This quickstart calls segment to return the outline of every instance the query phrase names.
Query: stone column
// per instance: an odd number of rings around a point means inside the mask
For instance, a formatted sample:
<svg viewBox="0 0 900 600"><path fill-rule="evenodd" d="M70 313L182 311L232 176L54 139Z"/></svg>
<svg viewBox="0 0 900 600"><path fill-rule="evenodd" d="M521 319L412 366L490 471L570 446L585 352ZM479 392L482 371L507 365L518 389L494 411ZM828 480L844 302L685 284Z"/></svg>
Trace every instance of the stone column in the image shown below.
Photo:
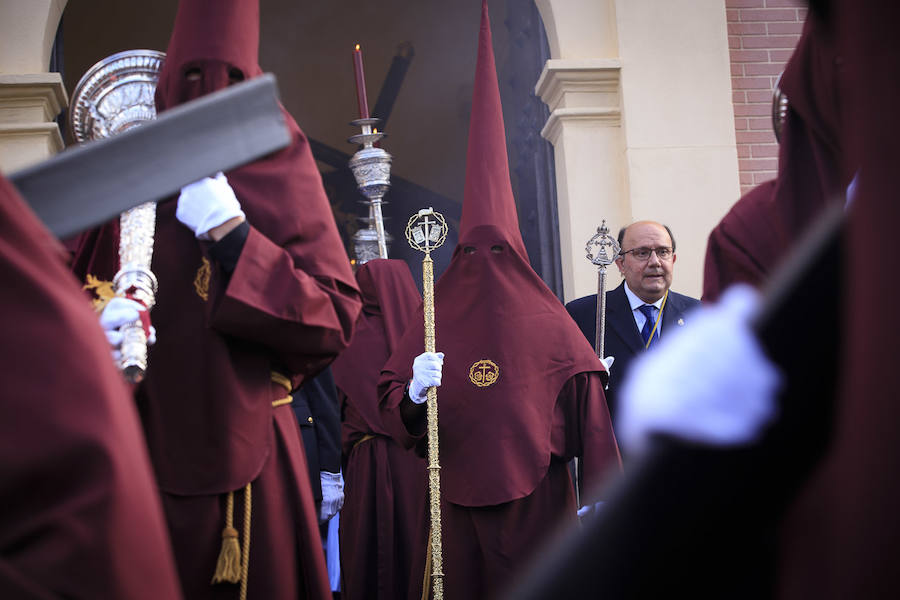
<svg viewBox="0 0 900 600"><path fill-rule="evenodd" d="M64 148L63 138L55 119L68 102L60 74L47 72L53 43L61 15L67 0L4 0L0 5L0 170L7 173L47 158Z"/></svg>

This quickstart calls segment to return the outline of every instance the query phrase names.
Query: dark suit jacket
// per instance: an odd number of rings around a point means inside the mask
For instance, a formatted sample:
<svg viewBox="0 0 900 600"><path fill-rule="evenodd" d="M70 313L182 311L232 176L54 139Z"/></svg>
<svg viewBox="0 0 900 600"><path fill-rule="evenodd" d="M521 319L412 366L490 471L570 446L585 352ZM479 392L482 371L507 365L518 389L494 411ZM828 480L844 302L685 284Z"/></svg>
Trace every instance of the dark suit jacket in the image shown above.
<svg viewBox="0 0 900 600"><path fill-rule="evenodd" d="M341 468L341 433L340 412L335 385L329 366L313 379L304 381L301 387L293 392L294 400L292 404L302 435L312 489L317 508L322 499L320 471L339 472Z"/></svg>
<svg viewBox="0 0 900 600"><path fill-rule="evenodd" d="M615 361L611 369L609 383L606 392L607 404L615 426L616 406L616 395L630 367L633 358L643 350L643 341L635 323L632 311L626 295L623 281L618 287L606 293L606 314L604 352L605 356L615 356ZM687 322L686 313L699 304L699 300L669 290L668 297L662 315L662 327L660 333L660 338L674 331ZM577 299L566 304L566 308L588 340L591 345L595 344L596 328L597 295L595 294Z"/></svg>

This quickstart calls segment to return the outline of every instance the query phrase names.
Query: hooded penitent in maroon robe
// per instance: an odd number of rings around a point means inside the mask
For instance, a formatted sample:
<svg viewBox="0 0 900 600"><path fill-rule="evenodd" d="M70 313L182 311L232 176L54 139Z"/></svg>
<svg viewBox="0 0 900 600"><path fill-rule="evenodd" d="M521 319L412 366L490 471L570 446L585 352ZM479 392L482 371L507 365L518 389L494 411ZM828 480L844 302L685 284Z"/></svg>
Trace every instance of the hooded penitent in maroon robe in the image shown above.
<svg viewBox="0 0 900 600"><path fill-rule="evenodd" d="M229 492L234 492L234 527L246 552L245 511L250 510L249 598L331 597L300 436L291 408L280 400L306 376L325 366L347 344L360 307L359 296L306 137L285 112L294 141L287 149L226 174L246 216L247 222L215 244L199 241L175 216L177 199L159 203L152 268L159 281L158 301L151 314L159 339L150 351L147 377L135 393L161 491L186 597L237 597L238 586L228 583L209 585L216 567ZM260 73L257 62L259 23L258 0L182 0L157 90L157 109L162 111ZM98 281L109 281L117 268L117 225L112 223L84 239L74 265L90 289L98 289ZM249 502L244 488L251 485Z"/></svg>
<svg viewBox="0 0 900 600"><path fill-rule="evenodd" d="M404 261L375 259L367 262L357 270L356 276L363 298L363 310L350 345L334 362L332 368L341 399L345 494L340 523L342 594L343 600L387 600L418 599L421 595L423 562L414 566L414 558L422 557L422 549L427 542L425 507L427 485L425 460L393 440L382 422L378 407L377 384L383 366L396 346L410 319L414 317L421 299L408 267Z"/></svg>
<svg viewBox="0 0 900 600"><path fill-rule="evenodd" d="M585 489L590 489L605 470L620 463L602 389L601 374L604 368L564 307L531 268L518 227L517 214L509 178L502 114L486 2L483 5L468 147L465 192L458 244L448 267L435 286L436 346L444 355L442 384L438 389L444 576L446 598L485 598L502 589L561 521L575 519L575 498L566 462L577 454L585 457ZM424 432L415 427L408 431L399 410L412 402L403 396L414 358L424 350L423 318L419 311L384 369L379 385L384 422L394 437L411 446ZM424 404L414 408L424 414Z"/></svg>
<svg viewBox="0 0 900 600"><path fill-rule="evenodd" d="M897 189L900 160L900 80L900 42L894 30L900 16L900 4L873 0L832 1L832 18L848 76L847 126L842 140L860 174L852 207L848 210L847 245L842 289L844 293L843 346L834 350L841 354L841 381L830 450L791 513L793 520L781 562L781 598L834 600L848 598L886 599L900 597L900 569L896 568L900 549L900 440L897 425L900 421L900 370L896 364L900 353L900 315L895 307L900 288L893 264L900 213Z"/></svg>
<svg viewBox="0 0 900 600"><path fill-rule="evenodd" d="M65 251L20 199L6 179L0 176L0 362L0 507L0 597L14 599L101 598L181 598L177 577L156 487L133 402L113 364L108 345L97 320L65 265Z"/></svg>
<svg viewBox="0 0 900 600"><path fill-rule="evenodd" d="M710 234L705 261L703 300L714 301L731 283L744 282L756 285L763 283L828 203L840 201L855 171L842 162L842 152L839 138L842 121L841 97L843 84L841 63L833 37L812 12L806 22L803 35L782 76L780 86L788 99L789 109L782 129L777 178L756 187L741 198Z"/></svg>

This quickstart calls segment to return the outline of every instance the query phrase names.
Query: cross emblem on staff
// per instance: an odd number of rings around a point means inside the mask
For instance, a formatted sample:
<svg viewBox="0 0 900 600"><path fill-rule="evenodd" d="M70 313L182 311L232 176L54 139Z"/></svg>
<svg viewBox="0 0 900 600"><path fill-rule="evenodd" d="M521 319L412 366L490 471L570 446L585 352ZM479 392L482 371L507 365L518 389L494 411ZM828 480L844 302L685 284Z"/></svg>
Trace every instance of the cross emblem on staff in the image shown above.
<svg viewBox="0 0 900 600"><path fill-rule="evenodd" d="M421 210L410 218L406 231L407 240L412 247L427 254L434 249L442 245L446 238L448 228L445 220L441 214L436 212L431 208ZM433 221L430 217L434 217Z"/></svg>

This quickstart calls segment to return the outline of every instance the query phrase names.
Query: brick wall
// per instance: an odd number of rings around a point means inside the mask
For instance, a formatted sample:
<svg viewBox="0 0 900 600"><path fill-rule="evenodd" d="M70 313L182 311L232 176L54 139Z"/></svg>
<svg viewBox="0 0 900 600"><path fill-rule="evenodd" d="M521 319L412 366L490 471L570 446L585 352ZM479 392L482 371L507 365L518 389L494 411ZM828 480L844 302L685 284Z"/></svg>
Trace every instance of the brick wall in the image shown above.
<svg viewBox="0 0 900 600"><path fill-rule="evenodd" d="M740 181L742 193L758 184L775 177L777 168L778 146L772 130L771 110L774 85L798 41L806 14L805 0L725 0L731 64L733 98Z"/></svg>

